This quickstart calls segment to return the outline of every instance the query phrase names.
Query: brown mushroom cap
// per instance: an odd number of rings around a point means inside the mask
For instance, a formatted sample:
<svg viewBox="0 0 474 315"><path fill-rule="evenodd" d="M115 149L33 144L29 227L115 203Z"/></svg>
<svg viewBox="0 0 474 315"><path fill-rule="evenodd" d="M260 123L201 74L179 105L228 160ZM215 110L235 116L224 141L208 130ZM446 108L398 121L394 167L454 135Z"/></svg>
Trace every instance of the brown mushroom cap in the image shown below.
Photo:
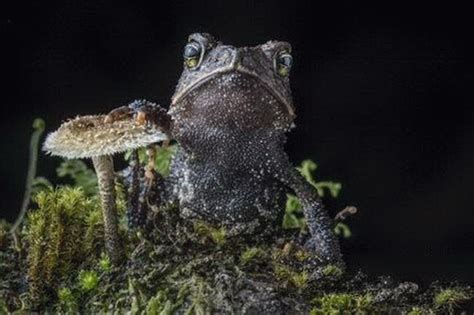
<svg viewBox="0 0 474 315"><path fill-rule="evenodd" d="M60 156L68 158L90 158L99 156L110 155L135 149L168 139L168 137L160 130L158 126L151 124L137 124L135 120L131 117L123 117L118 120L110 122L106 119L107 115L92 115L88 116L80 116L68 121L61 125L59 129L53 132L48 135L42 149L52 155Z"/></svg>

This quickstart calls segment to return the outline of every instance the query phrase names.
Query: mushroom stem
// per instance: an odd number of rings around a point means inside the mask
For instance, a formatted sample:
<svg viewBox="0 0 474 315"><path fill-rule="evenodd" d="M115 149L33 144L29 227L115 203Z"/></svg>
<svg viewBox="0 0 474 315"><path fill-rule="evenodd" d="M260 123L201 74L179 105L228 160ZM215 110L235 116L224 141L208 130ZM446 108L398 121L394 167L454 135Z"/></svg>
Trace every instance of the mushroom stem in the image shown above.
<svg viewBox="0 0 474 315"><path fill-rule="evenodd" d="M111 156L98 156L92 158L93 164L97 174L99 190L102 207L105 235L104 235L106 251L112 263L116 265L119 264L122 258L123 251L119 237L118 230L118 224L116 203L115 196L115 188L113 164L113 160Z"/></svg>

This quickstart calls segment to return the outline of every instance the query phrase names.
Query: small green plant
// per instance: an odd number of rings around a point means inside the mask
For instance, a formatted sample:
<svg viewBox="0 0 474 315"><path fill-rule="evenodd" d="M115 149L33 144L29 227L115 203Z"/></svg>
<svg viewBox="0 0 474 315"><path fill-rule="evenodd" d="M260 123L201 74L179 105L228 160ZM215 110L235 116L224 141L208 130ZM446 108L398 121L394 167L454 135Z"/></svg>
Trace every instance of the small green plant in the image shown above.
<svg viewBox="0 0 474 315"><path fill-rule="evenodd" d="M0 299L0 314L9 314L9 310L7 306L6 301L5 301L2 299Z"/></svg>
<svg viewBox="0 0 474 315"><path fill-rule="evenodd" d="M110 272L112 268L112 265L109 257L104 253L102 253L99 262L99 266L102 271L106 272Z"/></svg>
<svg viewBox="0 0 474 315"><path fill-rule="evenodd" d="M310 185L311 184L317 191L320 197L325 197L325 191L328 191L333 198L337 198L342 187L340 183L336 182L326 181L318 182L315 180L314 173L318 165L311 160L304 160L298 168L297 168ZM304 229L306 225L306 222L302 212L302 207L297 197L292 194L287 194L287 198L285 210L285 213L282 224L283 228L288 229ZM343 234L344 236L349 234Z"/></svg>
<svg viewBox="0 0 474 315"><path fill-rule="evenodd" d="M173 155L177 149L177 145L171 145L164 147L158 147L156 151L155 160L155 167L158 173L165 177L169 175L171 160ZM141 164L146 164L148 160L148 157L146 152L147 148L141 148L137 149L138 155L139 160ZM132 151L128 151L125 155L125 159L128 160L130 159Z"/></svg>
<svg viewBox="0 0 474 315"><path fill-rule="evenodd" d="M146 306L145 313L148 315L158 315L173 314L174 308L174 306L172 302L168 298L167 293L165 290L161 290L156 293L156 295L149 299Z"/></svg>
<svg viewBox="0 0 474 315"><path fill-rule="evenodd" d="M285 212L282 225L284 229L303 229L305 226L305 219L302 213L302 208L297 197L292 194L287 194L287 198Z"/></svg>
<svg viewBox="0 0 474 315"><path fill-rule="evenodd" d="M58 291L58 300L57 307L59 312L67 314L73 314L78 313L79 308L76 296L73 293L70 288L60 288Z"/></svg>
<svg viewBox="0 0 474 315"><path fill-rule="evenodd" d="M431 315L435 313L432 310L423 308L422 307L414 306L416 307L412 307L408 312L407 315Z"/></svg>
<svg viewBox="0 0 474 315"><path fill-rule="evenodd" d="M309 279L309 275L308 272L304 271L300 272L294 272L291 276L290 280L291 282L295 287L299 289L303 289L307 287Z"/></svg>
<svg viewBox="0 0 474 315"><path fill-rule="evenodd" d="M302 161L301 165L297 168L306 180L316 189L317 189L318 193L321 197L325 197L325 190L328 190L333 198L337 198L342 187L341 183L337 182L327 181L316 182L314 177L314 173L317 168L317 164L313 161L308 159Z"/></svg>
<svg viewBox="0 0 474 315"><path fill-rule="evenodd" d="M331 293L333 294L328 294L318 297L313 300L314 307L309 314L314 315L337 314L372 314L376 313L372 295L368 294L363 295L346 293Z"/></svg>
<svg viewBox="0 0 474 315"><path fill-rule="evenodd" d="M27 258L29 291L33 304L41 303L41 298L46 290L53 289L64 279L74 272L79 264L94 257L93 253L87 251L89 242L96 241L96 237L90 235L87 241L87 231L91 227L86 223L89 217L99 211L97 202L87 198L81 188L61 187L40 192L34 197L34 201L37 205L37 209L29 213L25 230L25 236L28 254ZM84 234L86 238L84 243Z"/></svg>
<svg viewBox="0 0 474 315"><path fill-rule="evenodd" d="M335 278L342 276L344 272L343 271L340 267L333 265L327 265L327 266L323 268L322 272L324 276L337 277Z"/></svg>
<svg viewBox="0 0 474 315"><path fill-rule="evenodd" d="M254 260L263 258L266 254L264 250L262 248L258 247L247 247L241 254L240 258L240 262L243 266L244 265L250 264Z"/></svg>
<svg viewBox="0 0 474 315"><path fill-rule="evenodd" d="M304 289L308 285L309 279L309 274L305 271L298 271L288 266L281 263L274 263L273 266L274 273L277 279L281 281L286 281L290 283L295 287L299 289Z"/></svg>
<svg viewBox="0 0 474 315"><path fill-rule="evenodd" d="M6 247L8 235L10 227L8 223L4 220L0 220L0 249Z"/></svg>
<svg viewBox="0 0 474 315"><path fill-rule="evenodd" d="M79 284L80 287L82 291L87 292L94 290L98 285L99 283L99 278L97 272L93 271L81 270L78 276Z"/></svg>
<svg viewBox="0 0 474 315"><path fill-rule="evenodd" d="M64 160L56 170L58 177L65 178L70 178L73 182L73 186L82 188L84 192L87 196L92 196L97 194L98 190L97 177L93 170L87 167L87 166L82 160L68 159Z"/></svg>
<svg viewBox="0 0 474 315"><path fill-rule="evenodd" d="M206 237L212 240L215 244L219 246L223 246L225 244L226 240L226 231L224 227L215 227L203 221L198 221L194 222L194 231L199 235L203 237Z"/></svg>
<svg viewBox="0 0 474 315"><path fill-rule="evenodd" d="M352 233L348 225L344 223L340 222L339 222L335 225L334 230L335 234L341 236L346 239L351 237L352 235Z"/></svg>
<svg viewBox="0 0 474 315"><path fill-rule="evenodd" d="M436 309L443 309L447 310L451 313L453 313L455 308L464 302L474 298L473 292L463 288L457 287L448 288L442 289L435 294L433 301L434 305Z"/></svg>

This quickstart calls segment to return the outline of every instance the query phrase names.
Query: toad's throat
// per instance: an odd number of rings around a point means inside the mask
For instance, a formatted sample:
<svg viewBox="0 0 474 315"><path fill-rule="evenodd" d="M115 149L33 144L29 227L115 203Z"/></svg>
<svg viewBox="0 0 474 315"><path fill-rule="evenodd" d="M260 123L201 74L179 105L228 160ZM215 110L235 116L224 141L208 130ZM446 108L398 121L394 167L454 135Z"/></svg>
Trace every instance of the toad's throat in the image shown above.
<svg viewBox="0 0 474 315"><path fill-rule="evenodd" d="M282 96L278 91L269 86L270 85L258 75L254 72L250 70L240 66L230 66L217 69L207 74L191 84L187 88L183 90L179 93L173 96L170 111L172 112L179 109L177 104L183 99L192 91L214 78L219 75L230 73L234 72L247 75L252 77L258 80L261 85L277 99L280 103L284 105L288 112L290 119L294 119L295 115L293 106L289 103L287 99Z"/></svg>

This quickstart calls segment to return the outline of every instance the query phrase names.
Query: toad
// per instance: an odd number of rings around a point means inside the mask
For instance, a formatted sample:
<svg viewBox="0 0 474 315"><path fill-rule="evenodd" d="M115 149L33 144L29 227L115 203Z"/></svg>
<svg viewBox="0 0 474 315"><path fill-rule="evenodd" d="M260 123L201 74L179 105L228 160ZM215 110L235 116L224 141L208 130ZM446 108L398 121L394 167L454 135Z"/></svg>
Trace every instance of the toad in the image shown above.
<svg viewBox="0 0 474 315"><path fill-rule="evenodd" d="M294 192L300 200L309 230L309 237L304 246L313 251L324 263L342 263L338 241L332 230L333 224L315 190L292 165L284 149L286 134L294 125L295 111L290 88L290 73L293 62L291 47L288 42L272 41L253 47L236 47L222 44L207 33L197 33L190 35L183 52L184 68L168 111L152 103L145 101L135 102L127 108L135 113L144 112L161 125L170 138L176 140L179 147L172 161L170 175L161 184L165 192L162 202L173 202L178 204L182 217L195 218L225 225L234 233L246 233L251 234L266 233L281 225L288 190Z"/></svg>

